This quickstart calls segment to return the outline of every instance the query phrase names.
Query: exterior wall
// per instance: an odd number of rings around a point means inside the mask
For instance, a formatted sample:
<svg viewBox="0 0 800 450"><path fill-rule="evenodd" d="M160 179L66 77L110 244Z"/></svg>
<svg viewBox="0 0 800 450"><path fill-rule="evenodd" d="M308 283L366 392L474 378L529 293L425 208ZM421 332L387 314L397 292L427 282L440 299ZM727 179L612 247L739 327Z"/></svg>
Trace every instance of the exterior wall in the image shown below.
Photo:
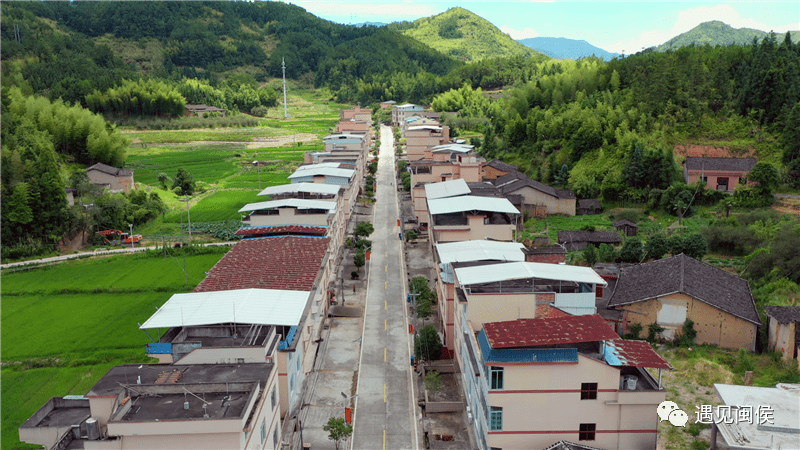
<svg viewBox="0 0 800 450"><path fill-rule="evenodd" d="M320 225L327 226L331 215L327 213L323 214L296 214L297 208L286 207L282 208L278 208L279 215L251 215L243 221L243 226L263 226L288 224L307 225Z"/></svg>
<svg viewBox="0 0 800 450"><path fill-rule="evenodd" d="M414 105L402 107L396 105L392 107L392 125L399 126L407 118L413 116L415 113L423 111L423 107L418 105Z"/></svg>
<svg viewBox="0 0 800 450"><path fill-rule="evenodd" d="M481 168L482 176L483 180L492 180L500 177L511 172L502 171L493 167L485 165Z"/></svg>
<svg viewBox="0 0 800 450"><path fill-rule="evenodd" d="M175 363L176 365L199 364L236 364L240 358L246 363L257 363L272 362L270 358L264 354L266 350L264 347L209 347L205 348L201 347L193 350Z"/></svg>
<svg viewBox="0 0 800 450"><path fill-rule="evenodd" d="M701 179L701 174L707 178L707 186L711 189L720 190L720 186L718 184L719 178L728 178L728 184L727 191L732 191L739 186L739 178L748 176L749 172L739 171L719 171L707 170L703 171L695 170L685 170L685 178L687 183L692 183ZM748 182L748 186L756 184Z"/></svg>
<svg viewBox="0 0 800 450"><path fill-rule="evenodd" d="M442 127L442 131L438 132L429 129L413 130L409 129L406 133L406 151L408 159L412 161L425 158L425 152L426 148L437 146L449 141L449 127Z"/></svg>
<svg viewBox="0 0 800 450"><path fill-rule="evenodd" d="M526 262L548 263L553 264L565 263L565 254L533 254L531 255L526 255Z"/></svg>
<svg viewBox="0 0 800 450"><path fill-rule="evenodd" d="M432 226L434 231L434 238L437 243L464 241L471 240L481 240L487 238L503 241L511 242L513 238L514 224L484 225L484 216L468 216L468 225L442 226Z"/></svg>
<svg viewBox="0 0 800 450"><path fill-rule="evenodd" d="M574 216L576 212L576 199L560 199L539 191L528 186L524 186L516 191L510 193L522 195L524 204L529 205L541 205L546 206L548 214L562 214Z"/></svg>
<svg viewBox="0 0 800 450"><path fill-rule="evenodd" d="M366 148L365 143L367 139L365 136L362 140L350 139L336 139L324 140L324 144L323 148L325 152L342 151L362 151Z"/></svg>
<svg viewBox="0 0 800 450"><path fill-rule="evenodd" d="M769 322L768 336L769 348L772 351L781 351L783 361L789 361L794 358L795 344L796 323L781 324L776 320L770 317Z"/></svg>
<svg viewBox="0 0 800 450"><path fill-rule="evenodd" d="M535 318L537 294L533 293L524 293L474 294L469 294L467 306L467 312L468 318L472 325L476 330L480 330L485 322L490 322L507 321L521 319L531 319Z"/></svg>
<svg viewBox="0 0 800 450"><path fill-rule="evenodd" d="M343 120L338 122L337 121L336 129L337 133L356 132L368 132L370 128L371 124L370 122L363 122L347 120Z"/></svg>
<svg viewBox="0 0 800 450"><path fill-rule="evenodd" d="M663 338L670 339L677 333L679 334L685 319L691 319L694 323L694 328L697 332L696 343L706 343L729 349L737 349L742 348L754 351L757 328L755 324L722 311L692 297L681 293L661 297L616 308L640 313L627 313L628 328L635 323L641 323L645 332L651 323L657 322L666 329L662 334ZM685 315L680 313L685 304Z"/></svg>
<svg viewBox="0 0 800 450"><path fill-rule="evenodd" d="M635 392L624 393L629 397L625 403L640 403L636 404L620 404L620 375L618 369L580 354L577 364L531 365L504 365L504 390L488 390L488 406L503 407L502 431L487 432L487 444L492 447L522 449L541 449L561 439L579 443L579 427L581 423L595 423L597 432L594 441L586 441L586 445L606 449L655 448L657 433L658 419L652 412L665 397L665 391ZM581 383L598 383L597 400L580 400Z"/></svg>
<svg viewBox="0 0 800 450"><path fill-rule="evenodd" d="M140 449L145 450L157 448L184 449L188 450L195 449L228 449L239 448L239 433L202 433L204 434L180 435L143 435L123 436L120 441L120 448L125 450L130 449ZM93 447L84 447L88 449Z"/></svg>
<svg viewBox="0 0 800 450"><path fill-rule="evenodd" d="M110 184L110 190L117 191L122 191L129 193L134 186L134 179L133 175L125 177L117 177L95 169L95 170L86 171L91 183L102 184Z"/></svg>

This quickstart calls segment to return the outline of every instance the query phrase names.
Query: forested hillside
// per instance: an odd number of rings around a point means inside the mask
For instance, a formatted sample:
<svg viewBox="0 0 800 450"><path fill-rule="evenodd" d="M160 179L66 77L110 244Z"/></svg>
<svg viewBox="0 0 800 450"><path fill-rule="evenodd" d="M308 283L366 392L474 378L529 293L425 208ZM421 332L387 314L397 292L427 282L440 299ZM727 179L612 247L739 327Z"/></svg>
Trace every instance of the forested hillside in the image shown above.
<svg viewBox="0 0 800 450"><path fill-rule="evenodd" d="M755 38L758 42L768 36L768 32L747 28L736 29L720 21L713 21L703 23L689 31L674 37L663 44L656 47L657 51L675 50L681 47L692 45L699 46L708 44L713 46L718 45L726 46L733 45L740 45L745 46L751 44ZM789 33L793 41L800 41L800 32L796 31ZM782 42L784 35L778 35L778 43Z"/></svg>
<svg viewBox="0 0 800 450"><path fill-rule="evenodd" d="M473 62L490 58L516 56L531 56L539 53L534 50L528 48L512 39L489 22L465 9L456 7L452 8L441 14L432 17L419 19L412 22L397 22L387 25L388 29L400 32L405 35L412 37L441 52L456 59L467 62Z"/></svg>

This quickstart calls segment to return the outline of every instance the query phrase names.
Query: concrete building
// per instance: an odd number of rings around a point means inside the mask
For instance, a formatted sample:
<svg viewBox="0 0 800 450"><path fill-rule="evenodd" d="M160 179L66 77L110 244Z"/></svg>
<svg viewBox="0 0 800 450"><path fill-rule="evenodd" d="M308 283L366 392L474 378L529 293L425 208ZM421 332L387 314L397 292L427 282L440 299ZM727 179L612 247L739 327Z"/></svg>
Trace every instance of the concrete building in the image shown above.
<svg viewBox="0 0 800 450"><path fill-rule="evenodd" d="M278 449L281 438L279 407L280 395L277 388L277 372L273 363L262 362L246 364L193 364L189 365L133 364L113 367L85 396L77 399L57 397L49 401L19 428L21 441L52 448L81 448L89 450L170 448L177 449Z"/></svg>
<svg viewBox="0 0 800 450"><path fill-rule="evenodd" d="M501 242L486 240L472 240L468 241L436 244L434 254L436 268L436 289L438 296L439 317L441 321L441 328L444 335L443 344L449 349L454 349L455 303L455 291L454 264L480 261L495 262L524 261L524 245L516 242Z"/></svg>
<svg viewBox="0 0 800 450"><path fill-rule="evenodd" d="M507 199L501 198L481 197L470 195L432 199L428 199L428 210L431 217L430 224L432 242L450 242L490 238L501 241L512 241L514 231L519 220L519 212Z"/></svg>
<svg viewBox="0 0 800 450"><path fill-rule="evenodd" d="M450 139L449 134L449 127L436 125L421 125L417 126L409 126L406 132L406 154L409 161L413 161L425 158L426 150L441 145L449 143Z"/></svg>
<svg viewBox="0 0 800 450"><path fill-rule="evenodd" d="M683 172L686 183L692 183L701 179L706 182L708 188L718 190L732 192L740 185L747 184L747 176L757 162L756 158L720 158L698 157L687 157L684 163L684 168Z"/></svg>
<svg viewBox="0 0 800 450"><path fill-rule="evenodd" d="M479 448L542 449L560 440L585 443L604 449L656 449L658 418L653 412L665 398L666 392L657 380L642 368L672 369L645 341L623 341L598 314L566 317L486 322L481 325L466 323L477 328L477 333L465 333L460 352L463 358L459 359L468 405L468 412Z"/></svg>
<svg viewBox="0 0 800 450"><path fill-rule="evenodd" d="M400 126L402 121L406 120L405 119L423 111L425 109L421 106L408 103L400 105L392 105L392 116L391 121L393 126Z"/></svg>
<svg viewBox="0 0 800 450"><path fill-rule="evenodd" d="M285 235L280 236L244 239L235 245L208 273L207 277L192 291L198 293L252 289L264 289L276 291L301 291L307 300L304 304L303 315L299 322L304 325L295 329L295 337L291 340L287 329L287 335L280 336L281 341L289 341L294 345L286 350L295 354L291 356L286 355L286 367L300 366L293 381L290 370L282 371L283 365L279 348L279 384L283 392L287 392L287 402L292 402L313 366L314 358L330 305L332 287L335 280L335 258L331 257L330 238L310 236ZM289 410L298 405L288 403ZM291 308L288 304L277 308ZM247 319L241 318L243 324Z"/></svg>
<svg viewBox="0 0 800 450"><path fill-rule="evenodd" d="M400 123L400 127L401 137L406 137L406 133L409 126L417 126L426 125L437 126L441 125L438 120L430 118L420 116L419 114L416 114L407 118Z"/></svg>
<svg viewBox="0 0 800 450"><path fill-rule="evenodd" d="M92 183L100 186L113 192L122 192L129 193L134 187L134 171L130 169L121 169L106 165L107 164L97 163L86 169L87 176Z"/></svg>
<svg viewBox="0 0 800 450"><path fill-rule="evenodd" d="M518 167L515 165L508 164L499 160L495 159L484 164L482 168L482 180L493 180L513 172L519 172Z"/></svg>
<svg viewBox="0 0 800 450"><path fill-rule="evenodd" d="M533 262L555 264L561 264L565 263L566 251L563 247L557 246L539 246L537 247L531 247L523 250L526 256L525 261L529 262Z"/></svg>
<svg viewBox="0 0 800 450"><path fill-rule="evenodd" d="M687 319L693 320L697 335L694 342L716 345L723 348L755 350L758 327L762 325L747 281L739 277L680 253L672 257L641 264L622 267L615 289L608 303L608 308L622 311L627 331L633 323L641 324L645 331L652 322L666 329L661 335L667 340L681 333L682 326Z"/></svg>
<svg viewBox="0 0 800 450"><path fill-rule="evenodd" d="M370 123L371 125L372 119L371 115L372 111L368 108L363 108L359 105L356 105L354 108L340 110L340 120L353 120Z"/></svg>
<svg viewBox="0 0 800 450"><path fill-rule="evenodd" d="M159 362L180 365L190 364L245 363L270 362L278 365L281 415L282 418L299 397L298 380L303 380L302 362L305 358L306 345L300 344L303 330L309 317L309 292L305 291L262 289L236 289L238 290L198 292L174 295L139 328L161 336L157 342L146 345L147 356L158 358Z"/></svg>
<svg viewBox="0 0 800 450"><path fill-rule="evenodd" d="M532 216L539 217L549 214L561 214L572 216L576 215L576 198L574 193L570 190L556 189L534 180L529 179L526 175L515 171L497 178L491 181L500 189L502 196L518 195L522 196L522 204L518 205L521 209L529 212Z"/></svg>
<svg viewBox="0 0 800 450"><path fill-rule="evenodd" d="M738 450L787 449L800 448L798 436L800 436L800 384L779 384L774 388L718 384L713 385L723 405L712 409L710 418L705 417L704 423L712 423L711 449L717 448L718 439L722 436L727 449ZM748 411L751 415L749 420L745 418Z"/></svg>
<svg viewBox="0 0 800 450"><path fill-rule="evenodd" d="M472 192L464 179L456 179L443 182L412 185L412 201L414 208L414 213L421 230L426 230L429 226L430 218L428 210L428 200L446 198L458 196L468 195Z"/></svg>
<svg viewBox="0 0 800 450"><path fill-rule="evenodd" d="M800 307L796 306L763 306L768 318L768 347L770 351L781 351L782 359L787 362L797 359L800 346L800 329L797 325L800 321Z"/></svg>
<svg viewBox="0 0 800 450"><path fill-rule="evenodd" d="M288 198L284 199L247 204L238 211L241 214L246 214L242 218L243 226L264 226L284 224L317 225L331 227L335 226L336 201L331 201Z"/></svg>

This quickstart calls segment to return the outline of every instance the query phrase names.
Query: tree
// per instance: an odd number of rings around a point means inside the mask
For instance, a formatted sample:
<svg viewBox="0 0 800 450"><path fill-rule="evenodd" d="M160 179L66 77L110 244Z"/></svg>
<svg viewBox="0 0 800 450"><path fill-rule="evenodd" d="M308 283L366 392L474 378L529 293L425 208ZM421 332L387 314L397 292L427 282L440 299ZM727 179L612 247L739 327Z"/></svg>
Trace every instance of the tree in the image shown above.
<svg viewBox="0 0 800 450"><path fill-rule="evenodd" d="M433 325L426 325L421 328L419 336L416 337L414 347L415 353L419 359L427 361L437 360L441 352L442 345L441 340L437 331Z"/></svg>
<svg viewBox="0 0 800 450"><path fill-rule="evenodd" d="M593 267L598 259L598 254L596 249L593 244L589 244L582 250L582 254L584 259L589 267Z"/></svg>
<svg viewBox="0 0 800 450"><path fill-rule="evenodd" d="M609 244L603 243L599 245L598 254L598 261L608 263L615 262L617 256L617 252L614 246Z"/></svg>
<svg viewBox="0 0 800 450"><path fill-rule="evenodd" d="M562 187L566 187L568 183L570 174L568 166L565 164L563 164L560 169L555 176L555 182Z"/></svg>
<svg viewBox="0 0 800 450"><path fill-rule="evenodd" d="M191 195L195 192L196 186L196 182L191 174L182 167L178 169L173 181L173 189L178 188L178 195Z"/></svg>
<svg viewBox="0 0 800 450"><path fill-rule="evenodd" d="M357 239L369 237L374 231L373 225L369 222L361 222L356 226L353 234Z"/></svg>
<svg viewBox="0 0 800 450"><path fill-rule="evenodd" d="M405 235L407 241L412 241L416 239L417 239L418 235L414 230L408 230Z"/></svg>
<svg viewBox="0 0 800 450"><path fill-rule="evenodd" d="M783 162L786 164L789 171L789 179L795 188L800 188L800 101L793 106L786 120L783 131L784 150L783 151Z"/></svg>
<svg viewBox="0 0 800 450"><path fill-rule="evenodd" d="M167 183L171 181L166 173L159 173L157 179L162 188L166 190L167 184Z"/></svg>
<svg viewBox="0 0 800 450"><path fill-rule="evenodd" d="M622 262L637 263L641 262L643 255L643 250L641 242L639 238L635 236L632 236L625 239L623 246L619 254L619 260Z"/></svg>
<svg viewBox="0 0 800 450"><path fill-rule="evenodd" d="M353 429L352 425L345 422L343 418L330 417L326 425L323 426L323 430L329 433L328 438L334 442L336 450L339 450L341 441L350 437L352 433Z"/></svg>
<svg viewBox="0 0 800 450"><path fill-rule="evenodd" d="M664 235L659 233L649 237L644 248L645 254L645 258L649 258L655 260L661 259L669 250L669 243L667 239Z"/></svg>
<svg viewBox="0 0 800 450"><path fill-rule="evenodd" d="M762 195L771 197L780 184L780 175L775 167L769 163L759 162L752 168L747 178L758 183L757 190L761 192Z"/></svg>
<svg viewBox="0 0 800 450"><path fill-rule="evenodd" d="M357 271L360 271L360 268L364 266L366 262L366 257L365 252L363 248L359 248L354 255L354 257L353 262L357 269Z"/></svg>
<svg viewBox="0 0 800 450"><path fill-rule="evenodd" d="M700 232L687 235L676 235L669 239L670 251L673 255L677 255L683 253L695 259L701 260L708 250L708 243L705 237Z"/></svg>

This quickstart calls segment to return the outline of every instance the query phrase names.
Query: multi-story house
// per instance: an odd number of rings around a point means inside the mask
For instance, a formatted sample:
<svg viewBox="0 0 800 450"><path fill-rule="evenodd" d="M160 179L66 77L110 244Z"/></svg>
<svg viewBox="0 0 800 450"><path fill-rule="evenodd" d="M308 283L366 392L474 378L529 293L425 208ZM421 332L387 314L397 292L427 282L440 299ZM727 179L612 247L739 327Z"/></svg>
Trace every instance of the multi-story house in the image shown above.
<svg viewBox="0 0 800 450"><path fill-rule="evenodd" d="M428 207L432 242L451 242L489 238L502 241L512 241L515 228L519 219L519 211L505 198L482 197L470 195L457 196L444 198L428 199Z"/></svg>

